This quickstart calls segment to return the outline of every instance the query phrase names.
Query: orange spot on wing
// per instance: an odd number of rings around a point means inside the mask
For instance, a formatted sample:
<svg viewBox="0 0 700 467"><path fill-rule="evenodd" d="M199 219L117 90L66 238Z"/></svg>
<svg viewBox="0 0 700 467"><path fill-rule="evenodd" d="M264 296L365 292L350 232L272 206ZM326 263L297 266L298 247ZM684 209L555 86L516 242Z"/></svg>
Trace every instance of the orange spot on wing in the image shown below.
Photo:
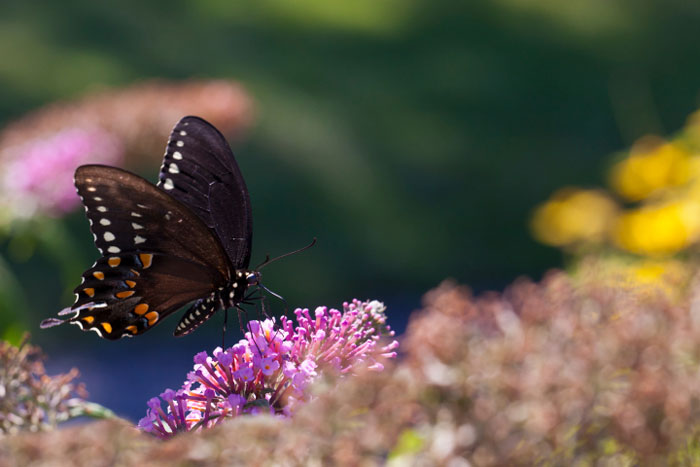
<svg viewBox="0 0 700 467"><path fill-rule="evenodd" d="M137 334L138 330L136 326L132 325L125 327L125 330L129 331L132 334Z"/></svg>
<svg viewBox="0 0 700 467"><path fill-rule="evenodd" d="M159 317L159 313L155 311L151 311L145 315L145 317L148 321L149 326L151 326L157 322Z"/></svg>
<svg viewBox="0 0 700 467"><path fill-rule="evenodd" d="M129 297L135 293L135 291L121 291L123 292L118 292L115 294L117 298L121 298L120 299Z"/></svg>
<svg viewBox="0 0 700 467"><path fill-rule="evenodd" d="M137 282L129 280L125 280L125 282L130 288L134 288Z"/></svg>
<svg viewBox="0 0 700 467"><path fill-rule="evenodd" d="M108 262L109 266L114 267L118 267L121 262L121 258L117 257L110 257L108 260Z"/></svg>
<svg viewBox="0 0 700 467"><path fill-rule="evenodd" d="M134 274L135 276L139 276L140 274L139 272L134 269L130 269L130 272Z"/></svg>
<svg viewBox="0 0 700 467"><path fill-rule="evenodd" d="M104 330L108 333L111 333L112 331L112 327L110 323L106 322L105 322L100 323L100 324Z"/></svg>
<svg viewBox="0 0 700 467"><path fill-rule="evenodd" d="M142 303L137 305L134 309L134 313L138 314L136 315L141 315L145 314L148 310L149 309L149 305L145 303Z"/></svg>
<svg viewBox="0 0 700 467"><path fill-rule="evenodd" d="M139 254L139 258L142 264L144 269L148 268L152 265L153 254L149 254L141 253L143 254Z"/></svg>
<svg viewBox="0 0 700 467"><path fill-rule="evenodd" d="M81 319L81 320L88 324L90 324L94 321L94 317L92 316L86 316L82 318Z"/></svg>
<svg viewBox="0 0 700 467"><path fill-rule="evenodd" d="M95 293L95 289L93 288L87 288L83 289L83 292L90 297L94 297Z"/></svg>
<svg viewBox="0 0 700 467"><path fill-rule="evenodd" d="M93 271L93 276L98 279L101 280L102 280L105 278L105 274L104 273L99 271L95 271L94 273Z"/></svg>

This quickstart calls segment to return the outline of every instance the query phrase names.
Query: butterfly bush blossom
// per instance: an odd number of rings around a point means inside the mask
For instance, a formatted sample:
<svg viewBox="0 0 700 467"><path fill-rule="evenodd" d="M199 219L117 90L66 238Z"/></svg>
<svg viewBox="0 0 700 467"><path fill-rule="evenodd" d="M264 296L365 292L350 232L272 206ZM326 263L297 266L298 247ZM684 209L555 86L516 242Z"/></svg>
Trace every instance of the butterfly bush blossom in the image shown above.
<svg viewBox="0 0 700 467"><path fill-rule="evenodd" d="M13 217L27 218L37 213L52 215L61 215L75 208L80 203L73 184L73 172L77 166L87 163L119 164L123 158L123 147L115 137L106 131L96 128L75 127L62 130L50 136L36 139L4 151L12 153L0 182L7 206L13 209Z"/></svg>
<svg viewBox="0 0 700 467"><path fill-rule="evenodd" d="M71 128L98 127L115 136L124 145L125 159L123 165L128 168L142 169L161 163L164 138L170 131L174 122L186 115L199 115L212 123L227 137L235 137L245 131L253 120L254 110L253 101L241 86L231 80L191 80L180 82L156 80L137 83L130 86L92 92L72 101L52 103L28 114L0 129L0 151L35 141ZM13 158L0 152L0 165L8 162Z"/></svg>
<svg viewBox="0 0 700 467"><path fill-rule="evenodd" d="M385 306L379 301L364 302L355 300L343 304L343 311L319 306L312 315L308 309L295 309L296 325L284 315L278 327L275 319L249 322L245 338L226 350L217 347L211 357L204 351L194 356L194 370L188 374L187 380L179 391L168 389L148 402L149 412L139 423L139 428L163 438L168 438L179 432L214 426L226 418L246 414L266 413L280 415L291 415L297 403L309 400L308 386L327 365L344 375L361 365L367 365L369 369L379 371L383 369L380 359L396 357L397 340L383 346L378 342L381 336L393 336L394 332L386 324Z"/></svg>
<svg viewBox="0 0 700 467"><path fill-rule="evenodd" d="M60 422L82 415L88 415L89 404L84 399L87 395L83 385L74 381L78 374L77 369L72 369L69 373L52 376L47 375L42 361L43 355L39 348L28 343L26 335L18 348L5 341L0 341L0 439L5 435L15 434L22 430L27 431L47 430L54 427Z"/></svg>

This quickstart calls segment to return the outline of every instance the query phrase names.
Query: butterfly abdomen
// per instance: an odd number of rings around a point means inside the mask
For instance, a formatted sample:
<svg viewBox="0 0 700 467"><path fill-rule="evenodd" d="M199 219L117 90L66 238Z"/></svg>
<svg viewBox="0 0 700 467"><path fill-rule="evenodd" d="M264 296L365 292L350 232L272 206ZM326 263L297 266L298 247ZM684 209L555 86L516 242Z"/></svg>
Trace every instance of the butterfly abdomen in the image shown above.
<svg viewBox="0 0 700 467"><path fill-rule="evenodd" d="M191 306L183 316L176 328L174 335L178 337L189 334L210 318L214 314L219 310L233 308L245 300L245 294L249 284L249 277L253 274L257 278L257 273L244 270L238 270L235 273L232 281L224 287L221 287L210 295L209 297L198 300Z"/></svg>
<svg viewBox="0 0 700 467"><path fill-rule="evenodd" d="M219 291L211 294L209 297L198 300L188 309L181 319L175 330L174 335L178 337L186 335L192 332L211 317L215 313L222 308Z"/></svg>

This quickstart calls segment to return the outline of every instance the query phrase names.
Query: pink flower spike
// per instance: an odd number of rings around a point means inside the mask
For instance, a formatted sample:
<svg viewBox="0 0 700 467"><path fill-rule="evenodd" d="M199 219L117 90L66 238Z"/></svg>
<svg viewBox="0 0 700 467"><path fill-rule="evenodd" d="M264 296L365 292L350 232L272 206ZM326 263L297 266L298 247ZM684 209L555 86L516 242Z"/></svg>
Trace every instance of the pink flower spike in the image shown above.
<svg viewBox="0 0 700 467"><path fill-rule="evenodd" d="M119 166L124 156L124 149L121 143L114 135L99 127L93 126L67 128L44 137L31 140L22 145L3 148L0 153L5 161L5 172L0 178L0 204L10 207L12 217L24 218L39 214L54 216L63 215L79 205L79 199L73 186L73 172L77 166L87 163L100 163Z"/></svg>
<svg viewBox="0 0 700 467"><path fill-rule="evenodd" d="M203 351L195 356L195 367L179 392L165 391L161 397L168 404L169 414L162 411L160 399L155 398L149 402L150 411L140 422L138 427L166 439L178 431L209 428L221 422L224 418L249 414L268 413L286 416L292 415L295 407L313 397L307 388L329 365L344 374L351 375L354 370L369 360L371 370L379 371L384 367L379 359L396 357L397 341L379 346L380 335L394 335L386 330L383 304L379 302L362 303L354 299L351 304L345 304L343 311L321 307L316 308L312 319L308 309L295 309L296 325L286 317L281 317L281 324L278 328L274 319L248 322L245 338L228 350L216 348L211 358Z"/></svg>
<svg viewBox="0 0 700 467"><path fill-rule="evenodd" d="M283 368L282 372L285 377L290 378L292 377L299 371L294 363L288 361L283 364Z"/></svg>

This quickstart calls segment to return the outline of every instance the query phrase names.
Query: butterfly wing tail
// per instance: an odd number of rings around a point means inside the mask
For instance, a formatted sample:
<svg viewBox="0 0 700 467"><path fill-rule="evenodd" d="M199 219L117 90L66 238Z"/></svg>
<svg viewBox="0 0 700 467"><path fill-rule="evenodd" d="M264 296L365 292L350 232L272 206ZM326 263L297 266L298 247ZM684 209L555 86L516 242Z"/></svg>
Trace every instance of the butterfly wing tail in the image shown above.
<svg viewBox="0 0 700 467"><path fill-rule="evenodd" d="M40 328L43 329L54 327L63 324L67 322L66 320L62 320L57 318L47 318L40 323Z"/></svg>

